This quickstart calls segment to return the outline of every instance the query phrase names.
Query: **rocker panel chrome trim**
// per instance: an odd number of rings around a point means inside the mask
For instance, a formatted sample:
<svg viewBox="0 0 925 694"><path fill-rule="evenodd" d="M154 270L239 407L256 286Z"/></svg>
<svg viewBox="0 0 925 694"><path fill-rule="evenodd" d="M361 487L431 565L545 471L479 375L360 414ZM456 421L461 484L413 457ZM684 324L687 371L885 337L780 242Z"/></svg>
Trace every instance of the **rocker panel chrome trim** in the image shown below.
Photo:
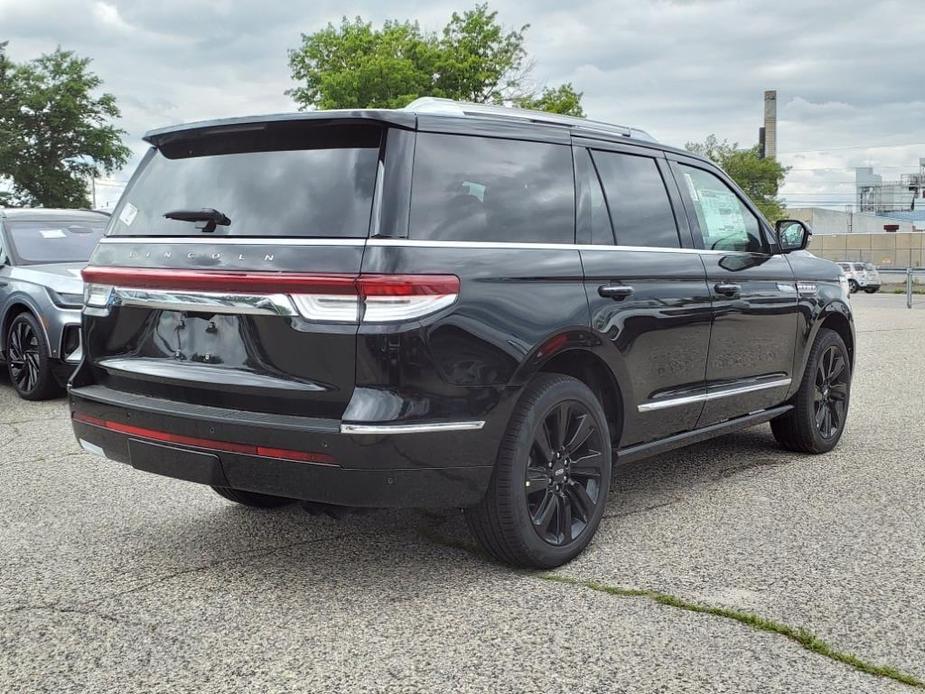
<svg viewBox="0 0 925 694"><path fill-rule="evenodd" d="M728 389L709 392L688 396L644 403L637 406L638 412L648 412L663 409L735 396L767 389L788 386L792 383L790 378L772 380Z"/></svg>

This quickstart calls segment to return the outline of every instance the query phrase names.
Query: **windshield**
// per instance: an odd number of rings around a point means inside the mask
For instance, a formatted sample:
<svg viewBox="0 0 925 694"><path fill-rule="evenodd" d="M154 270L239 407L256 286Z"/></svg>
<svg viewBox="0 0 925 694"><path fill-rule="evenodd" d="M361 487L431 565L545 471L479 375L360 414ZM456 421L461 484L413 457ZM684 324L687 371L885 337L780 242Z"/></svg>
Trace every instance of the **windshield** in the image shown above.
<svg viewBox="0 0 925 694"><path fill-rule="evenodd" d="M6 225L13 258L19 264L25 265L51 263L87 262L97 242L101 238L109 220L101 218L99 221L82 219L45 221L7 221Z"/></svg>
<svg viewBox="0 0 925 694"><path fill-rule="evenodd" d="M307 125L301 122L257 126L251 131L198 135L165 144L151 151L114 212L109 234L125 236L198 236L203 235L226 236L367 237L369 226L382 132L381 126L355 125Z"/></svg>

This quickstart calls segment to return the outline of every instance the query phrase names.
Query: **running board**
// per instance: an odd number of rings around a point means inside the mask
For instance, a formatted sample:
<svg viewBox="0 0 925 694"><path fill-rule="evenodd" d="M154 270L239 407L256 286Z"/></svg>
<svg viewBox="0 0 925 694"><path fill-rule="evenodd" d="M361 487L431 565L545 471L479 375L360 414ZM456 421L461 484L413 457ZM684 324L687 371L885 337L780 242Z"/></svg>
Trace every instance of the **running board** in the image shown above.
<svg viewBox="0 0 925 694"><path fill-rule="evenodd" d="M654 441L623 448L616 451L616 465L621 465L637 461L645 458L746 428L769 421L790 410L794 407L788 404L740 417Z"/></svg>

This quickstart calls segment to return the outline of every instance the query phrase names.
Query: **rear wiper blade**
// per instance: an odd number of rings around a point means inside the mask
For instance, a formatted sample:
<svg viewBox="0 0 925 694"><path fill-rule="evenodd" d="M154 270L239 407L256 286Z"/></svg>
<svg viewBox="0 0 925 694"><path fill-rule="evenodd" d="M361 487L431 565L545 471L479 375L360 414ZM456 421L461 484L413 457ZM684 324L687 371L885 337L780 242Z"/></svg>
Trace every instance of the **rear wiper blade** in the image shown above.
<svg viewBox="0 0 925 694"><path fill-rule="evenodd" d="M197 222L197 228L205 232L210 232L214 231L217 225L226 226L231 225L231 220L223 213L213 208L204 208L199 210L175 210L167 212L163 215L165 218L182 221Z"/></svg>

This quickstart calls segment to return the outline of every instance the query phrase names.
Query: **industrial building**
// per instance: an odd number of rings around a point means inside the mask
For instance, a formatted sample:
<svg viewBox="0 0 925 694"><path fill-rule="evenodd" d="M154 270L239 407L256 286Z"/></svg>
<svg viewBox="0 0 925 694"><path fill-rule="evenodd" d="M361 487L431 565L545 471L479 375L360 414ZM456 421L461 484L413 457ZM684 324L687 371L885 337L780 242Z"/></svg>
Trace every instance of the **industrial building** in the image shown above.
<svg viewBox="0 0 925 694"><path fill-rule="evenodd" d="M925 158L919 158L919 171L901 175L898 180L884 181L882 176L875 173L872 167L860 167L855 170L857 199L857 211L863 213L869 213L897 220L903 220L911 223L919 230L925 230Z"/></svg>

